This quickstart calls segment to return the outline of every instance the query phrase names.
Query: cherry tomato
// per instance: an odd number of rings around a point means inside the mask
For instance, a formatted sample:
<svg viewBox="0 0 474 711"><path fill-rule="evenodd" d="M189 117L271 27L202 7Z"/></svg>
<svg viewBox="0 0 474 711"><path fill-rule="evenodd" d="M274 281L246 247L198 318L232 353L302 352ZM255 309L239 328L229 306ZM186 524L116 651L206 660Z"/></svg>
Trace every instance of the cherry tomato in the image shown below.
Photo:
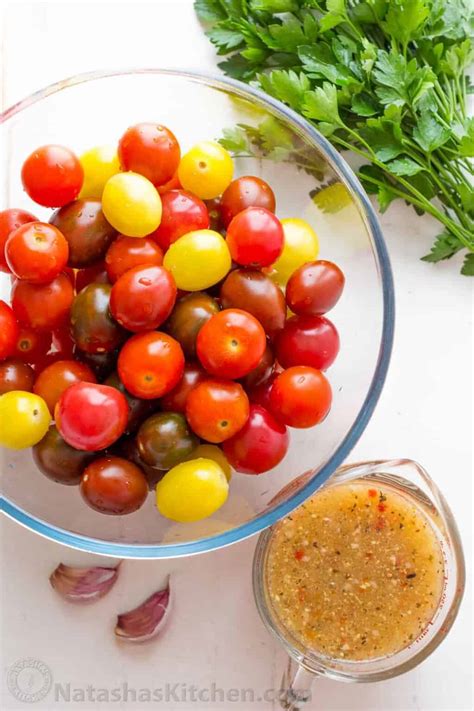
<svg viewBox="0 0 474 711"><path fill-rule="evenodd" d="M52 333L44 331L36 331L27 326L20 325L19 333L16 340L15 349L12 356L28 364L34 364L48 353L51 347L52 341Z"/></svg>
<svg viewBox="0 0 474 711"><path fill-rule="evenodd" d="M149 490L154 491L157 483L163 478L165 472L148 465L141 459L138 448L135 435L130 437L121 438L114 447L114 451L113 453L137 465L143 472L147 480Z"/></svg>
<svg viewBox="0 0 474 711"><path fill-rule="evenodd" d="M115 174L106 183L102 197L102 209L107 220L117 231L124 235L134 237L145 237L158 228L161 220L162 209L160 196L153 184L142 175L131 172Z"/></svg>
<svg viewBox="0 0 474 711"><path fill-rule="evenodd" d="M119 236L108 249L105 259L105 265L108 277L112 284L116 282L125 272L133 268L144 265L157 266L161 266L163 261L163 253L160 247L150 237L146 237L139 239L133 237Z"/></svg>
<svg viewBox="0 0 474 711"><path fill-rule="evenodd" d="M100 200L102 195L105 184L110 177L120 172L120 164L115 146L104 145L94 147L84 152L79 159L84 172L84 178L82 188L79 195L80 198Z"/></svg>
<svg viewBox="0 0 474 711"><path fill-rule="evenodd" d="M5 245L7 240L11 233L21 226L30 222L36 222L37 218L29 212L22 210L13 208L0 211L0 271L8 273L10 272L5 256Z"/></svg>
<svg viewBox="0 0 474 711"><path fill-rule="evenodd" d="M45 402L38 395L24 391L10 391L0 396L0 445L12 449L21 449L31 447L43 438L49 426L51 417Z"/></svg>
<svg viewBox="0 0 474 711"><path fill-rule="evenodd" d="M275 359L272 346L267 342L265 350L260 361L256 367L251 371L241 380L243 387L247 390L255 387L269 378L273 370L275 363Z"/></svg>
<svg viewBox="0 0 474 711"><path fill-rule="evenodd" d="M3 301L0 301L0 361L14 354L15 350L15 345L19 335L19 326L14 312L10 306Z"/></svg>
<svg viewBox="0 0 474 711"><path fill-rule="evenodd" d="M227 229L226 240L233 260L239 264L245 266L265 267L274 263L282 253L284 242L284 234L282 225L279 219L270 211L260 207L249 207L236 215L232 220Z"/></svg>
<svg viewBox="0 0 474 711"><path fill-rule="evenodd" d="M166 127L155 123L140 123L129 128L120 139L118 148L120 162L124 170L136 172L144 176L155 185L162 185L171 179L178 168L180 160L180 148L177 140L173 133Z"/></svg>
<svg viewBox="0 0 474 711"><path fill-rule="evenodd" d="M261 325L250 313L237 309L225 309L211 318L201 329L197 338L197 352L199 360L208 372L218 377L237 379L246 375L258 365L266 348L266 340L265 333Z"/></svg>
<svg viewBox="0 0 474 711"><path fill-rule="evenodd" d="M72 360L59 360L54 363L46 367L38 376L34 385L34 392L44 399L52 416L53 416L55 407L62 393L72 384L82 381L96 383L96 377L90 368L85 364Z"/></svg>
<svg viewBox="0 0 474 711"><path fill-rule="evenodd" d="M294 316L287 321L283 330L278 333L276 340L276 354L278 362L285 368L297 365L303 365L310 366L319 370L325 370L334 362L339 350L339 335L333 323L324 317L320 316Z"/></svg>
<svg viewBox="0 0 474 711"><path fill-rule="evenodd" d="M232 474L232 469L223 452L219 446L210 444L200 444L193 451L185 461L189 461L197 459L209 459L217 463L221 468L227 480L230 481Z"/></svg>
<svg viewBox="0 0 474 711"><path fill-rule="evenodd" d="M249 412L249 403L247 395L240 384L223 380L209 379L199 384L191 390L188 396L186 406L186 417L192 429L200 438L213 443L220 443L236 434L244 425L248 418Z"/></svg>
<svg viewBox="0 0 474 711"><path fill-rule="evenodd" d="M275 414L278 420L289 426L297 428L304 428L311 427L323 421L329 411L332 400L332 393L330 384L322 372L307 366L296 366L287 369L277 376L271 388L270 399L271 412Z"/></svg>
<svg viewBox="0 0 474 711"><path fill-rule="evenodd" d="M204 229L208 229L210 224L209 215L207 208L203 201L194 195L183 190L172 190L162 195L162 217L161 222L157 230L151 235L165 252L179 237L189 232Z"/></svg>
<svg viewBox="0 0 474 711"><path fill-rule="evenodd" d="M127 425L128 415L128 406L124 395L113 387L87 382L76 382L66 389L62 394L55 408L55 415L56 425L61 435L66 442L77 449L89 451L97 451L110 446L123 434Z"/></svg>
<svg viewBox="0 0 474 711"><path fill-rule="evenodd" d="M135 397L128 392L121 381L117 372L113 372L105 379L104 384L114 387L122 393L126 398L129 410L127 425L125 430L125 434L129 434L135 432L143 421L154 411L158 409L158 403L154 400L145 400Z"/></svg>
<svg viewBox="0 0 474 711"><path fill-rule="evenodd" d="M28 365L20 360L12 358L8 358L0 363L0 395L13 390L19 390L28 392L32 392L35 375L33 369Z"/></svg>
<svg viewBox="0 0 474 711"><path fill-rule="evenodd" d="M76 296L72 305L71 314L71 332L76 345L83 351L91 353L100 353L113 350L124 341L125 332L120 325L113 320L109 312L109 304L112 287L108 284L91 283Z"/></svg>
<svg viewBox="0 0 474 711"><path fill-rule="evenodd" d="M160 195L162 195L171 190L178 190L182 187L179 181L177 170L172 178L168 181L160 185L155 186L158 191Z"/></svg>
<svg viewBox="0 0 474 711"><path fill-rule="evenodd" d="M64 361L72 358L75 348L75 344L71 337L69 324L59 329L55 330L52 334L52 342L55 354L57 352Z"/></svg>
<svg viewBox="0 0 474 711"><path fill-rule="evenodd" d="M163 266L152 266L142 265L129 270L118 279L112 288L110 300L110 308L112 315L118 323L130 331L137 332L156 329L167 319L173 308L176 298L176 286L172 275Z"/></svg>
<svg viewBox="0 0 474 711"><path fill-rule="evenodd" d="M149 465L162 470L170 469L182 461L195 449L199 442L197 438L190 430L184 416L180 413L162 412L149 417L141 426L137 435L137 445L141 458Z"/></svg>
<svg viewBox="0 0 474 711"><path fill-rule="evenodd" d="M224 226L221 213L221 198L213 198L215 199L205 201L206 207L207 208L210 222L210 230L216 231L220 233L224 230Z"/></svg>
<svg viewBox="0 0 474 711"><path fill-rule="evenodd" d="M68 148L58 145L46 145L35 150L25 161L22 168L21 175L23 186L29 197L37 203L46 207L60 207L77 198L82 187L84 175L82 166L75 154Z"/></svg>
<svg viewBox="0 0 474 711"><path fill-rule="evenodd" d="M92 283L107 284L109 283L109 278L106 270L105 263L101 261L89 267L78 270L76 274L76 291L78 295L86 286Z"/></svg>
<svg viewBox="0 0 474 711"><path fill-rule="evenodd" d="M282 291L268 276L256 270L236 269L230 272L221 286L220 297L223 308L236 308L244 310L253 315L261 324L267 334L271 336L284 327L286 316L286 308L285 299Z"/></svg>
<svg viewBox="0 0 474 711"><path fill-rule="evenodd" d="M165 517L178 522L190 522L200 520L210 516L224 504L227 498L229 485L222 468L214 461L210 459L200 458L199 459L183 462L167 472L156 488L156 502L159 512Z"/></svg>
<svg viewBox="0 0 474 711"><path fill-rule="evenodd" d="M223 194L221 200L221 213L224 226L227 227L235 216L239 213L250 207L264 208L274 214L276 205L275 196L270 186L264 180L254 176L243 176L232 181Z"/></svg>
<svg viewBox="0 0 474 711"><path fill-rule="evenodd" d="M97 457L96 453L81 451L70 446L61 436L56 427L52 425L41 440L33 447L32 454L37 467L47 478L64 485L76 485L80 483L83 472L87 465Z"/></svg>
<svg viewBox="0 0 474 711"><path fill-rule="evenodd" d="M44 331L53 330L61 326L67 318L74 298L74 290L70 280L67 275L61 272L50 284L33 284L20 280L16 281L12 289L12 304L15 314L20 322L33 329Z"/></svg>
<svg viewBox="0 0 474 711"><path fill-rule="evenodd" d="M248 389L248 394L250 402L261 406L267 410L271 411L270 396L274 381L278 376L280 372L276 371L270 374L267 378L254 386Z"/></svg>
<svg viewBox="0 0 474 711"><path fill-rule="evenodd" d="M196 354L196 341L198 333L202 327L214 314L218 313L220 309L217 301L207 294L202 292L194 292L185 296L178 300L167 324L167 330L180 344L184 352L187 357L194 358Z"/></svg>
<svg viewBox="0 0 474 711"><path fill-rule="evenodd" d="M129 514L139 509L146 500L148 493L148 485L144 474L138 466L122 458L111 456L107 456L97 459L88 465L83 474L80 485L81 494L88 505L93 509L101 513L113 515L122 515Z"/></svg>
<svg viewBox="0 0 474 711"><path fill-rule="evenodd" d="M68 261L69 249L67 241L58 229L50 224L38 222L30 222L21 226L10 235L5 246L5 256L11 271L17 278L38 284L48 284L63 271Z"/></svg>
<svg viewBox="0 0 474 711"><path fill-rule="evenodd" d="M286 287L286 299L288 306L296 315L321 315L332 309L339 299L343 290L345 281L344 275L337 265L328 261L321 260L305 264L295 271L290 278Z"/></svg>
<svg viewBox="0 0 474 711"><path fill-rule="evenodd" d="M121 350L118 361L118 372L121 380L128 391L135 396L145 399L152 399L161 397L172 390L179 382L182 377L184 369L184 354L178 342L168 335L164 333L152 331L134 336L127 341Z"/></svg>
<svg viewBox="0 0 474 711"><path fill-rule="evenodd" d="M186 408L186 402L191 391L200 383L207 379L208 375L198 363L191 362L187 362L184 367L183 375L180 381L175 388L164 396L161 401L162 406L164 410L168 411L184 413Z"/></svg>
<svg viewBox="0 0 474 711"><path fill-rule="evenodd" d="M279 258L271 267L271 276L282 285L286 283L295 270L307 262L314 261L317 257L319 249L319 243L316 234L310 225L304 220L297 218L288 218L281 221L284 233L284 243L283 250Z"/></svg>
<svg viewBox="0 0 474 711"><path fill-rule="evenodd" d="M100 382L110 375L113 370L115 369L118 357L118 350L114 350L101 353L88 353L76 348L75 353L75 358L89 366Z"/></svg>
<svg viewBox="0 0 474 711"><path fill-rule="evenodd" d="M233 161L228 151L215 141L202 141L196 145L182 157L178 170L178 177L183 188L193 193L202 199L212 199L220 195L228 186L232 179L233 171Z"/></svg>
<svg viewBox="0 0 474 711"><path fill-rule="evenodd" d="M249 474L260 474L273 468L279 464L286 454L289 444L289 435L285 426L276 420L271 413L259 405L251 404L249 417L243 428L232 438L224 442L223 451L233 468L242 473Z"/></svg>
<svg viewBox="0 0 474 711"><path fill-rule="evenodd" d="M79 199L62 207L53 214L50 221L63 234L69 245L69 266L77 268L88 267L103 259L111 242L116 238L117 232L107 220L102 209L100 201L88 199Z"/></svg>
<svg viewBox="0 0 474 711"><path fill-rule="evenodd" d="M231 257L227 244L221 235L211 230L198 230L184 235L171 245L164 257L163 265L172 273L178 288L187 291L199 291L204 290L216 284L224 278L231 268Z"/></svg>

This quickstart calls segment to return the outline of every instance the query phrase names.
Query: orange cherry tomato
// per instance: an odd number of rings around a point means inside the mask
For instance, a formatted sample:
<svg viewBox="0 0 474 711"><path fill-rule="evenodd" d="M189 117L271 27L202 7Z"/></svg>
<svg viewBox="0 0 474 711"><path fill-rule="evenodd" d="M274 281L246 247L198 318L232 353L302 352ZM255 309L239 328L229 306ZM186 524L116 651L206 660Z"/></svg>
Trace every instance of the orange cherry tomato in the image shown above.
<svg viewBox="0 0 474 711"><path fill-rule="evenodd" d="M223 442L237 433L245 424L249 415L249 401L245 392L240 384L224 380L208 379L194 387L188 395L186 406L186 417L193 431L200 437L208 442L217 443Z"/></svg>
<svg viewBox="0 0 474 711"><path fill-rule="evenodd" d="M183 374L185 361L183 352L178 342L170 336L161 332L152 331L135 335L126 342L119 355L118 362L118 370L119 376L125 387L131 394L144 399L151 399L161 397L172 390L179 382Z"/></svg>

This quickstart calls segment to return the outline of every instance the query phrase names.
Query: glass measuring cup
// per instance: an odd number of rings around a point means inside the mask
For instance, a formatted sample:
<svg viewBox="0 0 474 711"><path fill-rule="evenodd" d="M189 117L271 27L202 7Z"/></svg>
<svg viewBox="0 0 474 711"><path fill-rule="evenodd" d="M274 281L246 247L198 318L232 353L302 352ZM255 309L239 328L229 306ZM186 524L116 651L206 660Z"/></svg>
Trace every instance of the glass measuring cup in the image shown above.
<svg viewBox="0 0 474 711"><path fill-rule="evenodd" d="M360 661L354 661L329 657L308 648L284 626L273 607L268 590L267 577L267 564L270 545L280 523L265 531L259 538L254 556L253 573L254 594L259 613L267 628L285 648L289 656L288 664L282 679L280 701L282 707L289 710L300 709L311 696L310 687L316 676L324 676L335 680L357 683L388 679L410 670L421 662L434 651L449 631L457 614L464 590L465 580L465 566L460 536L453 516L444 498L423 467L410 459L364 462L340 467L328 482L327 487L357 481L362 481L375 487L379 485L397 492L412 501L430 521L440 545L444 562L444 575L443 588L438 606L428 625L410 645L391 655Z"/></svg>

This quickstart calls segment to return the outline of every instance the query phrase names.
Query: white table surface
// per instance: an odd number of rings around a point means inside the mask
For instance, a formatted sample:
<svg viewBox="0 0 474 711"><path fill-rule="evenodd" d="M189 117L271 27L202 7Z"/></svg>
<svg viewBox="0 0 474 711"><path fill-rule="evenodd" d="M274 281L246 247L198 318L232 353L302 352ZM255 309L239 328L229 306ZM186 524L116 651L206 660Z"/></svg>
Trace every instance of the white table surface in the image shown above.
<svg viewBox="0 0 474 711"><path fill-rule="evenodd" d="M85 700L55 701L51 695L33 706L40 710L157 708L170 709L272 709L279 705L260 701L214 702L192 700L191 684L199 688L253 689L257 698L278 685L285 656L265 631L254 608L249 575L255 538L210 554L172 561L125 562L121 581L104 600L89 608L72 608L50 592L47 576L59 561L86 564L98 561L93 556L77 553L41 538L7 519L2 526L2 707L9 710L26 707L7 691L6 670L19 659L34 657L49 665L55 682L84 690ZM380 218L393 264L397 303L396 339L390 372L378 408L350 459L406 457L421 461L442 488L457 518L464 541L467 560L471 560L472 394L472 281L459 275L459 260L433 267L418 260L427 251L438 226L428 217L419 218L407 206L395 204ZM194 17L191 0L155 0L149 3L10 3L3 9L2 78L4 108L44 85L74 73L109 67L183 67L216 72L215 55ZM471 592L468 588L457 622L445 642L421 667L392 681L356 686L318 680L309 709L340 710L356 709L446 711L471 708ZM140 646L118 646L112 633L116 611L128 609L156 589L170 571L173 575L176 605L168 629L156 643ZM110 691L126 682L130 689L150 689L172 685L188 684L188 700L158 703L128 702L88 700L87 686Z"/></svg>

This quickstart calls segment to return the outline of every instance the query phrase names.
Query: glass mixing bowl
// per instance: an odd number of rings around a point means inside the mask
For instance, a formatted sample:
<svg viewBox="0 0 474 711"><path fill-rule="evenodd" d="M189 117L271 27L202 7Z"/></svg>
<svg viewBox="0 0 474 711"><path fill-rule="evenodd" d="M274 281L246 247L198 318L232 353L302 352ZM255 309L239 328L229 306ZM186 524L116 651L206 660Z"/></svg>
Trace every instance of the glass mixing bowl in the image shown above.
<svg viewBox="0 0 474 711"><path fill-rule="evenodd" d="M1 116L1 208L16 207L33 211L40 219L47 220L51 212L31 203L21 186L20 171L25 157L38 146L49 143L66 144L78 153L91 146L115 142L129 125L154 119L172 128L184 151L199 140L222 138L223 130L246 124L245 136L257 136L250 148L242 144L235 162L236 175L254 174L266 179L276 192L278 217L301 217L313 224L320 241L320 257L337 262L346 275L345 293L330 315L341 335L341 351L328 373L335 397L328 419L314 429L291 431L291 450L277 468L259 476L233 474L228 502L212 517L198 523L177 524L158 515L151 494L143 508L129 516L115 517L96 513L85 504L76 488L53 483L36 470L30 451L0 450L4 511L15 520L41 535L78 549L124 558L165 558L207 551L241 540L273 524L310 496L343 462L363 432L373 412L384 383L392 347L394 320L394 296L390 265L381 230L371 204L351 169L330 143L296 113L257 90L235 81L185 72L149 69L80 75L48 87L6 110ZM10 278L0 274L1 298L8 299ZM257 134L247 127L259 127Z"/></svg>

